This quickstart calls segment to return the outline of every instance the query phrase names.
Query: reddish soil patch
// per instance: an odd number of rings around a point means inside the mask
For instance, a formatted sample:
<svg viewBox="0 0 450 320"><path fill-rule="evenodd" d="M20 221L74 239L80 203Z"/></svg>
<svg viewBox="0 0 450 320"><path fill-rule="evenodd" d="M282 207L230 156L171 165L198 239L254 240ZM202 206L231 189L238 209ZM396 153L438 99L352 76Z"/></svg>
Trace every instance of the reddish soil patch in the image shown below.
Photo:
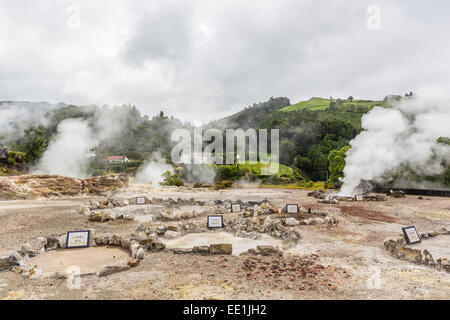
<svg viewBox="0 0 450 320"><path fill-rule="evenodd" d="M298 258L287 258L267 259L256 257L252 257L243 261L242 267L236 270L238 277L244 278L248 281L254 281L263 283L266 287L277 288L305 290L314 290L321 289L336 290L340 283L339 279L352 277L345 269L340 267L326 266L317 263L318 255L311 255Z"/></svg>
<svg viewBox="0 0 450 320"><path fill-rule="evenodd" d="M339 206L340 209L342 214L345 215L354 217L358 217L370 220L392 223L393 223L397 221L397 219L391 216L389 216L384 213L380 211L368 209L364 207L360 206Z"/></svg>

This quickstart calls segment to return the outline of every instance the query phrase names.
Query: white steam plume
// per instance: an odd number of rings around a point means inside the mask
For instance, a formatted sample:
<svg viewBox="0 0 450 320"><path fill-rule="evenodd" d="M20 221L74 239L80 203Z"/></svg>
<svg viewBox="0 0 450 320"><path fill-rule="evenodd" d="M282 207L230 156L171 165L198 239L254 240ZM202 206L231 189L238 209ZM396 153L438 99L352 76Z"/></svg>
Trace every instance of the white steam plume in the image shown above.
<svg viewBox="0 0 450 320"><path fill-rule="evenodd" d="M402 165L410 168L415 172L422 175L433 175L442 173L444 168L441 164L444 159L450 160L450 146L435 143L439 137L450 137L450 100L433 98L429 99L421 98L404 99L392 108L376 107L362 117L362 126L363 130L351 143L352 147L347 154L341 195L353 195L358 192L358 188L363 181L382 182Z"/></svg>
<svg viewBox="0 0 450 320"><path fill-rule="evenodd" d="M163 181L162 174L168 170L173 172L173 169L171 165L167 164L166 160L163 158L159 152L153 152L149 160L142 166L141 166L136 174L136 182L141 183L147 183L151 182L153 186L157 186Z"/></svg>
<svg viewBox="0 0 450 320"><path fill-rule="evenodd" d="M185 177L188 182L192 183L196 183L196 182L208 185L210 185L214 184L214 181L216 176L216 172L210 165L206 164L194 164L190 165L186 165L186 170Z"/></svg>
<svg viewBox="0 0 450 320"><path fill-rule="evenodd" d="M47 149L43 155L33 173L38 174L58 174L72 177L83 178L87 176L87 168L90 160L89 153L91 149L98 145L98 141L92 131L86 122L76 119L68 119L61 122L58 126L58 131L56 136L50 143Z"/></svg>

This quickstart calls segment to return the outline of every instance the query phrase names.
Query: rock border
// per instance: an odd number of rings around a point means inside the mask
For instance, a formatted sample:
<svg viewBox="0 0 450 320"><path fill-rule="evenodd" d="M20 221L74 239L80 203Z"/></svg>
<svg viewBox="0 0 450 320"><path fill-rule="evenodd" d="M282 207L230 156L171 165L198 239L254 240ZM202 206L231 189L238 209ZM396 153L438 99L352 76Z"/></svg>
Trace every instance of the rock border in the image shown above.
<svg viewBox="0 0 450 320"><path fill-rule="evenodd" d="M450 261L446 258L438 258L435 260L431 254L427 249L423 250L407 247L407 242L403 235L402 237L395 239L389 239L384 242L384 246L387 251L394 257L398 259L407 261L412 262L416 264L425 265L433 267L439 270L444 270L450 273ZM444 228L443 227L440 231L436 231L424 233L419 234L421 240L425 240L431 238L439 236L443 236L450 235L450 231Z"/></svg>

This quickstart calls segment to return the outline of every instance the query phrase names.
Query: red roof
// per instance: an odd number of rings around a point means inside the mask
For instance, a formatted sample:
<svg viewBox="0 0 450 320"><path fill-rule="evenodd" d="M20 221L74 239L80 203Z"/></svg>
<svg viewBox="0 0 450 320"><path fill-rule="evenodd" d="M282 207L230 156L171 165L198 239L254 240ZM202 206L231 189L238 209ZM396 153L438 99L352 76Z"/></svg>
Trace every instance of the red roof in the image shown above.
<svg viewBox="0 0 450 320"><path fill-rule="evenodd" d="M125 157L123 156L107 156L107 160L124 160Z"/></svg>

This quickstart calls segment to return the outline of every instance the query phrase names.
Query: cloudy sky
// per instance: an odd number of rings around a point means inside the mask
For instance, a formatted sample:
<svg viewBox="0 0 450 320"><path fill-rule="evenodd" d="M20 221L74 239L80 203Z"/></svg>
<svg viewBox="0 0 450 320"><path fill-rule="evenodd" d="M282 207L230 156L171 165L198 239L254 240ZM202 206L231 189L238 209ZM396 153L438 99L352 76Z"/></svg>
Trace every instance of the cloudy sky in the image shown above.
<svg viewBox="0 0 450 320"><path fill-rule="evenodd" d="M197 0L97 1L33 0L0 0L0 100L15 100L61 102L76 104L118 105L130 102L149 115L155 114L161 109L184 120L198 123L227 115L255 102L265 101L272 96L288 96L292 103L313 96L381 98L390 93L420 92L438 92L450 87L450 6L448 1L352 0L327 1L313 0Z"/></svg>

